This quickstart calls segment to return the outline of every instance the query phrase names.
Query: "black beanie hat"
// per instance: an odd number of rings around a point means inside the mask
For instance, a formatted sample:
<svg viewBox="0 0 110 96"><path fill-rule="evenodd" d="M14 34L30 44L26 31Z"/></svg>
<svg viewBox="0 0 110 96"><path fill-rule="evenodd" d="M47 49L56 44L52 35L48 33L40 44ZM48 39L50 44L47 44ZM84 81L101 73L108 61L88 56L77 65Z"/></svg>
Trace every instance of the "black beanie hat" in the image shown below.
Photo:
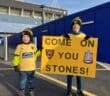
<svg viewBox="0 0 110 96"><path fill-rule="evenodd" d="M25 31L24 30L22 36L27 35L31 38L32 38L32 35L29 33L31 32Z"/></svg>
<svg viewBox="0 0 110 96"><path fill-rule="evenodd" d="M80 17L77 17L72 20L71 29L73 25L76 24L77 24L81 27L82 25L82 21Z"/></svg>
<svg viewBox="0 0 110 96"><path fill-rule="evenodd" d="M32 30L29 28L25 29L22 33L22 35L28 35L31 39L33 35L33 34Z"/></svg>
<svg viewBox="0 0 110 96"><path fill-rule="evenodd" d="M22 38L24 35L28 35L30 38L30 42L34 41L32 40L33 34L33 33L30 28L26 29L22 32Z"/></svg>

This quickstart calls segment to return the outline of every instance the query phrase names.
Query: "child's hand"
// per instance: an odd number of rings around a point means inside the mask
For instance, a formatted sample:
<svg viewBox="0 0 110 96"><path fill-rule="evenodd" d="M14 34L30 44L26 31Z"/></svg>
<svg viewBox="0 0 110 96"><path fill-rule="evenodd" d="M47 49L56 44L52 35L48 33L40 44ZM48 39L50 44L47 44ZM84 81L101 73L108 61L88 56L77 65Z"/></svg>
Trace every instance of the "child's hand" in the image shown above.
<svg viewBox="0 0 110 96"><path fill-rule="evenodd" d="M15 72L19 72L18 66L14 66L14 70Z"/></svg>
<svg viewBox="0 0 110 96"><path fill-rule="evenodd" d="M38 59L41 55L41 50L38 50L35 54L35 55Z"/></svg>
<svg viewBox="0 0 110 96"><path fill-rule="evenodd" d="M86 36L85 35L84 40L87 40L91 38L90 36Z"/></svg>
<svg viewBox="0 0 110 96"><path fill-rule="evenodd" d="M63 37L67 39L70 39L70 36L68 34L64 34Z"/></svg>

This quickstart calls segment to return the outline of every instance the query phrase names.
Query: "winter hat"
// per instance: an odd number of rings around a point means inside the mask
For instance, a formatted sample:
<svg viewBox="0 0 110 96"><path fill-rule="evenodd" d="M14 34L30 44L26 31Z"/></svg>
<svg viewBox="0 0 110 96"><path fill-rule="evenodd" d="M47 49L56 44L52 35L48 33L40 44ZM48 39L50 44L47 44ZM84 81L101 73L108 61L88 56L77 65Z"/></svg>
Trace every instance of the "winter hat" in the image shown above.
<svg viewBox="0 0 110 96"><path fill-rule="evenodd" d="M74 24L78 24L78 25L82 26L82 21L80 17L77 17L72 20L71 29Z"/></svg>
<svg viewBox="0 0 110 96"><path fill-rule="evenodd" d="M22 33L22 37L24 35L28 35L31 39L33 35L33 34L32 30L29 28L25 29Z"/></svg>

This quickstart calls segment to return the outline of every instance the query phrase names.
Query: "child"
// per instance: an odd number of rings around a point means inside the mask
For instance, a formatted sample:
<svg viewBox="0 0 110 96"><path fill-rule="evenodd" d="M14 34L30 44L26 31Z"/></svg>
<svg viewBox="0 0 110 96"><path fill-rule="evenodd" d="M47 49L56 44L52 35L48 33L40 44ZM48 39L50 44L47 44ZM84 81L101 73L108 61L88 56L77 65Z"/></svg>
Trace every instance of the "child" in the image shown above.
<svg viewBox="0 0 110 96"><path fill-rule="evenodd" d="M14 67L15 71L19 71L19 96L25 96L26 82L29 84L27 84L29 89L29 96L34 96L34 90L33 92L34 86L33 87L34 83L33 85L34 79L34 75L36 68L36 57L40 56L40 51L37 51L36 47L32 42L32 38L33 34L31 30L32 29L27 29L23 31L22 34L22 43L20 44L18 44L17 48L16 48L14 57L12 62Z"/></svg>
<svg viewBox="0 0 110 96"><path fill-rule="evenodd" d="M84 38L85 40L89 39L89 36L85 36L87 35L82 32L81 33L82 21L80 18L81 17L76 17L76 18L72 20L71 28L72 30L71 34L68 34L63 37L70 38L79 37L80 38ZM80 76L76 76L77 83L76 81L77 85L77 96L84 96L84 94L82 90L82 86L81 77ZM67 78L67 96L72 96L72 91L71 93L72 89L72 80L73 76L72 75L68 75Z"/></svg>

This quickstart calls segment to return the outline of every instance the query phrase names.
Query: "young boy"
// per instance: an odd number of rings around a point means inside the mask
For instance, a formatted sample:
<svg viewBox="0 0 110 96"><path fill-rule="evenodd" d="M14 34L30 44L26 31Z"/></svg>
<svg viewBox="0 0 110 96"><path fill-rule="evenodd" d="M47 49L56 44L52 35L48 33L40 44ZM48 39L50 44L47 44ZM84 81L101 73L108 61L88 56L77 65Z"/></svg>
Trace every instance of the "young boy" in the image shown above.
<svg viewBox="0 0 110 96"><path fill-rule="evenodd" d="M71 34L68 34L63 37L65 37L69 39L70 38L79 37L77 38L82 38L86 40L89 39L89 36L86 36L86 33L85 35L82 31L81 33L82 20L78 17L76 17L76 18L72 20L72 22L71 26L72 30ZM77 96L84 96L83 92L82 91L82 86L81 77L80 76L76 76L77 84ZM68 75L67 78L67 96L72 96L72 91L71 93L72 89L72 77L74 76Z"/></svg>
<svg viewBox="0 0 110 96"><path fill-rule="evenodd" d="M15 71L18 71L19 73L19 96L25 96L26 82L29 84L27 84L29 89L29 96L34 96L34 91L33 93L34 85L33 87L34 83L33 85L34 81L34 73L36 69L36 57L40 56L40 51L37 51L36 47L32 42L32 38L33 34L31 30L32 29L27 29L23 31L22 34L22 43L18 45L15 51L15 54L12 62L14 67Z"/></svg>

